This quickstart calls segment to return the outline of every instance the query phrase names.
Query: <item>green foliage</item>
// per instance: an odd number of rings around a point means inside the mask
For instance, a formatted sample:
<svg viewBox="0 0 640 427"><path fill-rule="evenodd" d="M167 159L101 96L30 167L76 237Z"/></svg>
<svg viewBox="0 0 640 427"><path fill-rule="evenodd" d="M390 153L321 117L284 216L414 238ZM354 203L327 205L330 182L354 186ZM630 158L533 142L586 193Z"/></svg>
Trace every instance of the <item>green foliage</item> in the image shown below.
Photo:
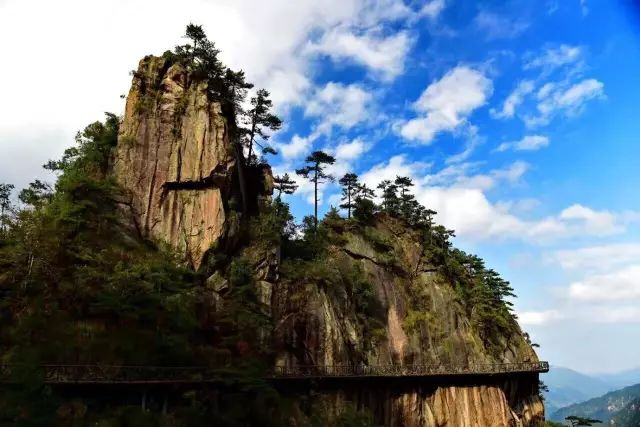
<svg viewBox="0 0 640 427"><path fill-rule="evenodd" d="M297 190L298 186L295 181L292 180L286 172L283 176L274 176L274 188L277 192L276 200L280 200L283 193L289 195L293 194Z"/></svg>
<svg viewBox="0 0 640 427"><path fill-rule="evenodd" d="M251 219L250 228L250 235L254 241L264 242L275 245L280 245L282 240L288 240L295 232L295 226L294 219L289 209L289 205L281 201L280 198L277 198L267 205L259 215Z"/></svg>
<svg viewBox="0 0 640 427"><path fill-rule="evenodd" d="M15 187L11 184L0 183L0 232L4 232L8 221L7 214L11 208L11 202L10 197L12 192Z"/></svg>
<svg viewBox="0 0 640 427"><path fill-rule="evenodd" d="M326 166L335 163L335 158L327 153L320 151L315 151L304 160L308 164L304 167L296 170L296 174L310 180L314 185L314 225L316 229L318 226L318 185L324 182L323 180L333 181L334 177L325 173Z"/></svg>
<svg viewBox="0 0 640 427"><path fill-rule="evenodd" d="M254 144L258 145L262 148L263 153L276 154L275 150L269 146L264 145L270 136L265 130L276 131L282 127L282 120L271 112L272 106L272 102L269 98L270 94L266 89L259 89L254 97L252 97L250 103L252 108L245 113L244 120L245 128L241 128L244 136L244 144L248 149L248 161L251 163L257 163L253 150ZM258 143L257 137L262 138L263 144Z"/></svg>
<svg viewBox="0 0 640 427"><path fill-rule="evenodd" d="M322 258L326 253L327 246L329 242L329 229L322 223L316 227L315 216L304 216L300 228L302 232L302 238L288 239L283 241L283 258L309 260Z"/></svg>
<svg viewBox="0 0 640 427"><path fill-rule="evenodd" d="M384 180L376 187L381 190L382 202L382 210L393 216L399 215L400 201L397 194L398 189L397 185L396 185L389 180Z"/></svg>
<svg viewBox="0 0 640 427"><path fill-rule="evenodd" d="M342 203L339 207L347 210L349 220L351 217L351 213L355 206L356 198L359 192L360 186L358 180L358 176L354 173L347 173L338 181L342 186Z"/></svg>
<svg viewBox="0 0 640 427"><path fill-rule="evenodd" d="M18 197L21 202L27 205L34 206L38 206L44 203L51 201L52 197L52 189L50 185L46 183L39 180L35 180L34 182L30 183L28 187L24 189L20 192Z"/></svg>
<svg viewBox="0 0 640 427"><path fill-rule="evenodd" d="M426 325L428 328L434 321L433 314L429 312L410 309L408 309L405 319L403 321L403 328L407 331L413 332L419 329L421 325Z"/></svg>
<svg viewBox="0 0 640 427"><path fill-rule="evenodd" d="M391 242L387 239L387 237L374 227L368 226L362 230L362 235L366 241L372 244L373 248L378 252L385 253L393 251L393 246Z"/></svg>
<svg viewBox="0 0 640 427"><path fill-rule="evenodd" d="M366 225L372 223L374 218L377 211L377 207L373 201L367 198L358 196L356 197L353 209L353 215L355 220L362 224Z"/></svg>
<svg viewBox="0 0 640 427"><path fill-rule="evenodd" d="M163 248L157 248L132 236L120 223L116 202L119 189L107 174L111 151L117 141L118 119L108 114L106 122L90 124L76 139L77 145L66 150L61 160L48 162L47 167L61 174L53 192L42 182L33 183L21 193L21 200L30 207L16 212L0 242L0 354L2 363L22 366L15 374L20 386L0 393L0 423L20 423L27 425L71 424L80 425L156 425L161 418L120 406L99 409L90 398L73 400L44 385L38 367L45 363L175 365L209 365L233 388L216 409L205 403L211 396L203 392L193 398L190 412L179 417L199 419L195 426L207 420L220 425L260 425L277 404L277 393L261 379L267 357L264 346L266 337L260 335L269 321L256 289L250 264L242 260L232 260L226 272L230 290L223 297L222 310L215 311L215 302L205 284L205 277L184 266L184 262ZM278 217L292 219L283 206Z"/></svg>
<svg viewBox="0 0 640 427"><path fill-rule="evenodd" d="M364 410L358 410L355 404L348 402L343 406L337 414L333 413L322 399L318 399L314 404L311 411L311 423L312 427L323 427L327 426L344 427L372 427L375 425L373 419L372 414Z"/></svg>
<svg viewBox="0 0 640 427"><path fill-rule="evenodd" d="M597 423L602 423L602 421L601 420L583 417L575 416L571 415L564 419L570 422L572 427L585 427L592 426Z"/></svg>

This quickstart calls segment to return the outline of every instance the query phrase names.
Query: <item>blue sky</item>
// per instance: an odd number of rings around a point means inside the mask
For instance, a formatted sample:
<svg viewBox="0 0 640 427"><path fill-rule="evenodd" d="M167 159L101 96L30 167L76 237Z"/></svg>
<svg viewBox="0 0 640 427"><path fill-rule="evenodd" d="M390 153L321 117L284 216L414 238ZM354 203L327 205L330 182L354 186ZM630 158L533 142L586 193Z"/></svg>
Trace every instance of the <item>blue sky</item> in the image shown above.
<svg viewBox="0 0 640 427"><path fill-rule="evenodd" d="M130 80L128 73L146 53L160 53L178 43L186 22L200 23L223 51L222 57L232 67L245 69L250 79L270 91L286 126L271 138L280 154L271 160L276 173L292 172L313 149L325 149L338 157L332 171L338 176L354 171L370 186L399 174L413 177L418 200L439 212L438 220L457 231L456 245L479 255L513 284L519 297L515 303L523 326L541 346L540 355L555 364L590 372L619 370L638 366L640 353L640 199L636 185L640 180L640 122L637 111L640 100L640 9L630 1L596 0L480 1L440 0L419 1L385 0L270 1L188 0L178 10L170 0L58 1L0 0L0 37L5 58L13 59L0 68L3 95L0 108L0 181L23 186L36 177L47 177L38 167L70 144L74 133L106 111L121 112ZM289 200L298 218L312 211L310 186L305 185ZM337 202L338 186L324 186L322 212ZM19 38L25 21L31 24L31 34Z"/></svg>

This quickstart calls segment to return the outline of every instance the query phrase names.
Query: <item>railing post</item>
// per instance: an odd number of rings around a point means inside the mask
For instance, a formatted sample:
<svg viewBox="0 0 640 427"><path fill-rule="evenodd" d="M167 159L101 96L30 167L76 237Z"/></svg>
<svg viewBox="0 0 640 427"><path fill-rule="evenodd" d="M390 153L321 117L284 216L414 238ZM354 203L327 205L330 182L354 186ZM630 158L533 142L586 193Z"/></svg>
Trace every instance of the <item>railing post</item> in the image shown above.
<svg viewBox="0 0 640 427"><path fill-rule="evenodd" d="M146 412L146 403L147 395L146 390L143 390L141 398L141 408L143 412Z"/></svg>

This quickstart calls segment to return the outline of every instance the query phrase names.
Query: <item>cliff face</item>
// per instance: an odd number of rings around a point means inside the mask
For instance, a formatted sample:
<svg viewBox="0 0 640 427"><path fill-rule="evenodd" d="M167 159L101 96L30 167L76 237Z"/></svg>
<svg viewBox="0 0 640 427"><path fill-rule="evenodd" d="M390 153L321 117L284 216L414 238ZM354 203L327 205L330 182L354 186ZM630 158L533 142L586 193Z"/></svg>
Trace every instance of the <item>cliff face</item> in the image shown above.
<svg viewBox="0 0 640 427"><path fill-rule="evenodd" d="M143 236L166 242L185 255L197 269L206 251L214 244L231 232L234 225L233 214L228 207L236 171L236 166L229 138L229 125L221 110L220 104L208 100L206 83L191 80L184 68L163 58L149 56L141 60L128 95L113 168L118 183L129 191L126 203L130 208L134 225Z"/></svg>
<svg viewBox="0 0 640 427"><path fill-rule="evenodd" d="M271 312L273 348L277 367L293 367L301 365L431 365L460 366L478 363L500 363L538 361L515 322L509 330L490 343L474 326L440 265L432 265L425 256L418 232L391 218L381 217L372 226L344 226L327 249L324 261L312 269L290 262L280 263L278 248L259 242L247 242L240 254L253 261L261 299ZM127 193L126 204L136 227L143 236L168 243L198 267L210 249L238 234L241 219L234 207L239 203L236 162L230 142L229 125L219 104L208 99L206 84L191 80L183 67L156 56L142 59L129 93L113 168L115 177ZM544 417L544 409L538 394L537 374L508 378L484 378L481 382L374 384L322 388L313 399L322 401L329 413L338 413L350 402L373 413L377 426L537 426ZM270 193L269 171L245 170L253 202ZM291 422L296 425L307 425L308 417ZM210 281L224 280L220 274L213 274ZM226 286L212 286L213 292Z"/></svg>
<svg viewBox="0 0 640 427"><path fill-rule="evenodd" d="M534 362L538 360L516 323L495 342L489 343L472 325L468 315L458 301L453 285L443 276L440 267L427 262L417 234L395 219L383 217L372 226L339 231L340 239L329 247L324 272L301 274L283 266L280 279L273 284L269 292L275 331L275 346L278 356L276 365L290 367L300 365L419 365L463 366L486 363ZM481 382L452 384L427 382L409 384L370 384L348 391L326 389L324 395L334 410L351 401L375 414L376 425L400 426L536 426L544 420L544 407L538 395L538 377L535 373L522 375L516 379L484 378Z"/></svg>

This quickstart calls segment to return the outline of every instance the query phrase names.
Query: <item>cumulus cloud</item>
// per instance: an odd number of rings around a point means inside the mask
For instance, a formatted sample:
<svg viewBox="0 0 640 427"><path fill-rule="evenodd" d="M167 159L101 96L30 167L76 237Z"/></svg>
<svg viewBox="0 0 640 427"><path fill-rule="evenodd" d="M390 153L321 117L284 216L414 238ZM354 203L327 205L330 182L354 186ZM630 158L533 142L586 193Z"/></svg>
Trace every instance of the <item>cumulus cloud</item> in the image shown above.
<svg viewBox="0 0 640 427"><path fill-rule="evenodd" d="M517 141L507 142L501 143L496 149L496 151L501 152L509 150L520 151L533 151L538 150L549 145L549 138L545 136L539 135L528 135Z"/></svg>
<svg viewBox="0 0 640 427"><path fill-rule="evenodd" d="M388 162L378 164L374 166L368 171L361 175L361 181L371 188L375 188L382 180L394 180L398 176L404 176L415 177L425 173L430 166L430 163L420 162L406 162L406 155L397 155L390 158Z"/></svg>
<svg viewBox="0 0 640 427"><path fill-rule="evenodd" d="M624 231L624 227L620 222L620 218L611 212L605 211L597 211L579 204L575 204L561 211L559 218L569 224L584 224L592 235L609 235Z"/></svg>
<svg viewBox="0 0 640 427"><path fill-rule="evenodd" d="M330 133L335 126L344 129L348 129L357 125L367 120L372 110L372 105L373 95L358 84L345 85L340 83L332 82L328 82L324 87L317 90L307 104L304 111L305 116L319 118L320 120L317 128L317 132L322 133Z"/></svg>
<svg viewBox="0 0 640 427"><path fill-rule="evenodd" d="M348 60L367 67L376 73L385 80L391 80L401 74L404 69L404 62L412 44L412 39L407 31L401 31L391 35L385 36L376 29L368 30L362 33L357 33L352 30L343 28L336 28L324 34L318 42L310 43L306 52L328 55L333 61L341 61Z"/></svg>
<svg viewBox="0 0 640 427"><path fill-rule="evenodd" d="M582 271L609 271L613 269L632 264L640 264L640 243L613 243L613 244L594 246L568 250L562 250L556 251L548 257L550 261L557 263L565 270Z"/></svg>
<svg viewBox="0 0 640 427"><path fill-rule="evenodd" d="M492 82L481 72L467 66L459 65L448 72L440 79L429 85L414 104L414 109L420 116L404 123L400 126L399 133L406 139L426 144L430 144L439 132L454 130L464 123L469 115L476 109L485 104L493 91Z"/></svg>
<svg viewBox="0 0 640 427"><path fill-rule="evenodd" d="M536 325L535 326L543 325L559 320L566 318L562 313L556 310L545 310L543 311L525 311L517 313L518 319L519 324L526 326Z"/></svg>
<svg viewBox="0 0 640 427"><path fill-rule="evenodd" d="M301 137L296 134L289 143L281 144L278 145L278 150L282 155L285 160L289 160L300 157L310 152L312 145L313 141L313 137Z"/></svg>
<svg viewBox="0 0 640 427"><path fill-rule="evenodd" d="M502 119L507 118L511 118L515 115L516 109L524 101L525 97L533 91L535 87L533 81L529 80L522 80L510 95L506 99L504 102L501 110L491 109L491 114L494 118L498 118Z"/></svg>
<svg viewBox="0 0 640 427"><path fill-rule="evenodd" d="M572 299L587 301L622 301L640 299L640 264L629 266L614 272L588 277L582 280L571 283L569 287L569 295Z"/></svg>
<svg viewBox="0 0 640 427"><path fill-rule="evenodd" d="M335 150L335 156L338 161L351 161L359 158L368 148L364 141L360 137L350 142L345 142L338 145Z"/></svg>

